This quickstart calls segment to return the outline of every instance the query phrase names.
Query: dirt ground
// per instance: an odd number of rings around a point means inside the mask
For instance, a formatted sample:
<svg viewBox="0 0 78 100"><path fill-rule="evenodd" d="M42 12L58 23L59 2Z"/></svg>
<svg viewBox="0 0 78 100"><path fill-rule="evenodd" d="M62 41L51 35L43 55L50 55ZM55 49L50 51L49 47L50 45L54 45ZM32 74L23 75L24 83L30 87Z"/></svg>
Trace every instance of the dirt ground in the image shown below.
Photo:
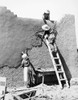
<svg viewBox="0 0 78 100"><path fill-rule="evenodd" d="M45 85L43 90L41 90L43 91L39 93L41 93L40 97L37 97L32 100L78 100L78 85L74 85L69 88L60 89L58 86L47 86Z"/></svg>
<svg viewBox="0 0 78 100"><path fill-rule="evenodd" d="M40 84L37 90L35 97L30 98L26 99L23 100L78 100L78 85L73 85L68 88L66 87L62 89L60 89L59 85L56 85L48 86L44 84ZM9 100L10 95L9 94L6 96L9 98L5 100ZM10 99L13 100L19 100L17 99ZM22 100L21 98L20 100Z"/></svg>

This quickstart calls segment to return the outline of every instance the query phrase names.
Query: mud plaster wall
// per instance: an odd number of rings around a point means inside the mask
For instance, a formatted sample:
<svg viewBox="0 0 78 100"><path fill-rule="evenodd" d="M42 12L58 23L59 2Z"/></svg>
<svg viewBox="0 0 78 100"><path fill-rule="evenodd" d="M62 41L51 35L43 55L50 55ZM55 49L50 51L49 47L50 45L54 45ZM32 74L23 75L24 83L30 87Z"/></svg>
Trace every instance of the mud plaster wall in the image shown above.
<svg viewBox="0 0 78 100"><path fill-rule="evenodd" d="M59 50L59 51L61 55L61 59L63 62L64 68L66 73L68 77L69 78L74 77L78 77L78 73L77 75L78 71L77 58L76 60L77 56L77 47L76 42L75 27L75 17L72 15L66 15L61 21L59 24L57 28L58 34L57 39L57 43Z"/></svg>

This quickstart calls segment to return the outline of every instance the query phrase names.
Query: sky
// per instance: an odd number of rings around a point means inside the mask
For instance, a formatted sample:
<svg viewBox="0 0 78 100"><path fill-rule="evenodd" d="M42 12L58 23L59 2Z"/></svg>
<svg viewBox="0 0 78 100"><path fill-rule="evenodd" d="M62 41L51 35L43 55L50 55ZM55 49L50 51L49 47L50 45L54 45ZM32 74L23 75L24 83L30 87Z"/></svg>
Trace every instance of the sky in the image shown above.
<svg viewBox="0 0 78 100"><path fill-rule="evenodd" d="M0 0L0 6L4 6L8 8L6 9L9 9L16 14L17 14L18 17L29 18L31 18L42 19L42 15L44 11L48 9L49 11L50 9L50 14L51 12L50 16L52 20L55 20L60 21L61 18L66 14L71 14L75 15L75 20L76 30L75 28L76 32L76 36L77 40L76 39L77 43L77 49L78 47L78 37L77 39L78 35L78 9L77 11L78 7L78 0Z"/></svg>

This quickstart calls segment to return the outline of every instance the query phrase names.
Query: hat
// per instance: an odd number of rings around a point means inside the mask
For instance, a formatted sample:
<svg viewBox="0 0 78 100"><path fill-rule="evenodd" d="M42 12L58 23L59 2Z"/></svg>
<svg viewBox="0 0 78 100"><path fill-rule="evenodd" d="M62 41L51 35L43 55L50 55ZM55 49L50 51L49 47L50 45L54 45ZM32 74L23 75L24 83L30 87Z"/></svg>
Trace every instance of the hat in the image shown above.
<svg viewBox="0 0 78 100"><path fill-rule="evenodd" d="M46 24L42 26L42 28L45 32L46 31L50 30L50 27Z"/></svg>
<svg viewBox="0 0 78 100"><path fill-rule="evenodd" d="M50 14L50 12L51 11L47 10L43 13Z"/></svg>

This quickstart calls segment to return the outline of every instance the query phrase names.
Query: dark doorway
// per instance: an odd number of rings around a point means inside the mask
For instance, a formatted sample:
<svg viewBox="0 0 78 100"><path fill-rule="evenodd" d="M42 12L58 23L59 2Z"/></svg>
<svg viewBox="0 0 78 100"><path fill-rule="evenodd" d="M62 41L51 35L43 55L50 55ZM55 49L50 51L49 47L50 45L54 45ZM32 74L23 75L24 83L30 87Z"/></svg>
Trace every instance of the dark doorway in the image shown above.
<svg viewBox="0 0 78 100"><path fill-rule="evenodd" d="M55 73L55 71L49 72L45 72L45 73L41 74L43 73L37 71L36 84L37 85L41 84L43 81L43 74L44 74L44 84L49 85L57 85L58 83L57 77Z"/></svg>

